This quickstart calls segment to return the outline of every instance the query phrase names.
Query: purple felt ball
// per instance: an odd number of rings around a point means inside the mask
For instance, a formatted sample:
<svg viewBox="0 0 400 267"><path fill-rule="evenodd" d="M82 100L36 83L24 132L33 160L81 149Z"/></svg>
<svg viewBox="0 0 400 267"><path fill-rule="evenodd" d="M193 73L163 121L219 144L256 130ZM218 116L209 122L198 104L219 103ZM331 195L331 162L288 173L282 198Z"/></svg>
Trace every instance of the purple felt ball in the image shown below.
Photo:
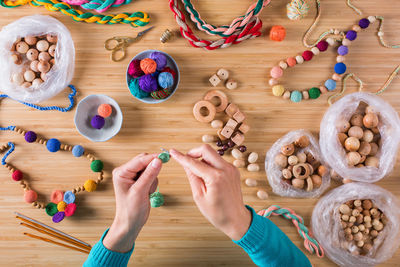
<svg viewBox="0 0 400 267"><path fill-rule="evenodd" d="M65 213L63 212L57 212L57 213L53 215L52 219L54 223L58 223L62 221L64 219L65 215Z"/></svg>
<svg viewBox="0 0 400 267"><path fill-rule="evenodd" d="M103 128L104 124L105 124L105 120L102 116L96 115L92 118L91 123L92 127L96 129L100 129Z"/></svg>
<svg viewBox="0 0 400 267"><path fill-rule="evenodd" d="M148 75L141 76L139 79L139 88L146 92L152 92L157 90L158 88L157 82L155 78L150 74L146 74Z"/></svg>
<svg viewBox="0 0 400 267"><path fill-rule="evenodd" d="M348 54L348 48L349 47L343 45L339 46L338 50L338 54L343 56Z"/></svg>
<svg viewBox="0 0 400 267"><path fill-rule="evenodd" d="M144 75L144 73L140 67L140 60L134 59L136 60L132 60L129 66L128 70L128 74L134 78L137 78L143 75Z"/></svg>
<svg viewBox="0 0 400 267"><path fill-rule="evenodd" d="M37 138L37 137L36 133L32 131L28 131L27 133L26 131L25 138L26 142L31 143L35 142Z"/></svg>
<svg viewBox="0 0 400 267"><path fill-rule="evenodd" d="M160 71L166 67L167 63L167 58L163 53L159 52L153 52L152 54L151 52L150 58L154 60L156 62L157 66L157 70Z"/></svg>
<svg viewBox="0 0 400 267"><path fill-rule="evenodd" d="M369 26L370 22L367 18L364 18L359 21L359 26L363 29L367 28Z"/></svg>
<svg viewBox="0 0 400 267"><path fill-rule="evenodd" d="M348 31L346 34L346 38L351 41L355 40L357 37L357 32L356 32L352 30Z"/></svg>

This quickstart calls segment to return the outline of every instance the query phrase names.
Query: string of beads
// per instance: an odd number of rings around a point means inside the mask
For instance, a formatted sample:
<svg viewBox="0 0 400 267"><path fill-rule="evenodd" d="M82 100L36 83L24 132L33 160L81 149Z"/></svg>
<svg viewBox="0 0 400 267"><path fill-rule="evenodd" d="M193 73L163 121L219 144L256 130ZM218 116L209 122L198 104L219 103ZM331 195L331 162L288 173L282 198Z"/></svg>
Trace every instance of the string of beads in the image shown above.
<svg viewBox="0 0 400 267"><path fill-rule="evenodd" d="M92 23L101 24L117 24L121 23L125 24L129 24L133 27L139 27L147 25L149 23L150 19L148 14L144 12L140 12L128 13L125 12L114 15L93 14L89 12L84 13L84 12L75 9L68 4L57 0L18 0L14 1L8 0L0 0L0 5L7 8L12 8L20 6L29 4L31 6L44 6L47 10L52 11L58 11L70 17L74 20L80 22Z"/></svg>
<svg viewBox="0 0 400 267"><path fill-rule="evenodd" d="M324 251L318 242L312 235L308 229L304 224L303 218L295 213L292 209L286 208L282 208L277 205L273 205L268 208L259 211L258 214L268 219L271 215L278 216L282 216L287 219L292 221L301 237L304 239L304 247L312 254L316 253L317 256L321 258L324 256Z"/></svg>

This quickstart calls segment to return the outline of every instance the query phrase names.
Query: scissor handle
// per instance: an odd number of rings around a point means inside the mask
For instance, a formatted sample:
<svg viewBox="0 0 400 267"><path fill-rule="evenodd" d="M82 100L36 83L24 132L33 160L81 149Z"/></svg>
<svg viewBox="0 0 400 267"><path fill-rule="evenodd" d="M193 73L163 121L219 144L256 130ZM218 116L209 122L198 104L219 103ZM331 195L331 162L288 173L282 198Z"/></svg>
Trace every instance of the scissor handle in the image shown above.
<svg viewBox="0 0 400 267"><path fill-rule="evenodd" d="M124 41L119 37L114 37L107 39L104 44L105 49L109 51L113 50L118 49L124 44Z"/></svg>
<svg viewBox="0 0 400 267"><path fill-rule="evenodd" d="M122 46L118 47L113 50L112 51L111 56L111 60L115 62L118 62L123 60L126 56L126 48L125 46ZM118 56L119 55L121 56Z"/></svg>

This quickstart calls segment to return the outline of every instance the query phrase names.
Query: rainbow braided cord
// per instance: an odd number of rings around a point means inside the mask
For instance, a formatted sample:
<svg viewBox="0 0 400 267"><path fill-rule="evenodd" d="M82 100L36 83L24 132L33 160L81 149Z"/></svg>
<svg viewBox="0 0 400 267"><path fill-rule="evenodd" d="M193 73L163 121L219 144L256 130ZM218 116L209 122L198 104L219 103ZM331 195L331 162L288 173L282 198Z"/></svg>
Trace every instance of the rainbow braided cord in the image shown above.
<svg viewBox="0 0 400 267"><path fill-rule="evenodd" d="M120 23L129 24L134 27L139 27L147 25L149 23L150 19L147 13L142 12L126 13L124 12L119 14L113 15L109 15L93 14L89 12L85 13L79 10L72 8L69 4L55 0L18 0L14 1L6 0L0 0L0 5L4 7L11 8L19 6L28 4L28 3L32 6L44 6L47 10L52 11L59 11L64 14L70 16L73 20L81 22L93 23L102 24L116 24Z"/></svg>
<svg viewBox="0 0 400 267"><path fill-rule="evenodd" d="M321 258L324 256L324 252L322 248L316 239L314 239L312 235L304 224L304 221L302 217L298 215L292 210L288 208L282 208L277 205L273 205L268 208L259 211L258 214L268 219L272 215L278 216L280 215L289 220L291 220L297 229L300 235L304 240L304 247L312 254L316 253L317 256Z"/></svg>

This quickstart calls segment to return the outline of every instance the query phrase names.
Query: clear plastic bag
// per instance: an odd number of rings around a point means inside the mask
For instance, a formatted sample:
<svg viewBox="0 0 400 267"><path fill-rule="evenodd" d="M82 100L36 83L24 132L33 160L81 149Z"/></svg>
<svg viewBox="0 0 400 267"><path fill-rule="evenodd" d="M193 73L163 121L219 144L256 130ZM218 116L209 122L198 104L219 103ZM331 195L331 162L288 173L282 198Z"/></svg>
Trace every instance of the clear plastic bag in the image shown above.
<svg viewBox="0 0 400 267"><path fill-rule="evenodd" d="M37 15L24 17L3 27L0 33L0 90L14 99L31 103L38 103L53 97L67 87L73 78L75 57L75 50L72 38L67 28L59 21L49 16ZM17 73L21 73L24 69L24 64L16 65L12 60L12 53L11 49L13 45L18 39L29 35L36 36L40 36L49 33L56 34L58 38L56 51L54 56L55 64L47 74L47 78L45 82L41 84L38 88L26 88L17 85L11 81L12 74Z"/></svg>
<svg viewBox="0 0 400 267"><path fill-rule="evenodd" d="M299 198L315 198L321 195L330 185L330 177L329 170L322 178L322 184L318 187L310 191L308 191L296 188L286 183L282 177L282 170L275 162L275 157L281 152L281 147L292 143L302 136L308 136L311 145L298 151L301 152L310 152L322 165L329 166L322 160L318 142L310 132L300 129L301 130L292 131L276 141L266 154L265 167L266 172L269 183L274 193L281 196Z"/></svg>
<svg viewBox="0 0 400 267"><path fill-rule="evenodd" d="M349 94L333 104L326 112L322 120L320 127L320 148L325 161L330 165L330 167L342 177L361 182L375 182L383 178L393 169L396 159L397 152L400 139L400 121L397 112L386 102L381 98L375 95L368 93L363 93L359 92L357 93ZM346 157L346 153L338 138L338 123L343 120L349 121L352 115L355 113L361 101L375 108L380 119L378 126L381 137L381 145L376 156L379 158L379 168L367 166L359 168L352 167L347 164Z"/></svg>
<svg viewBox="0 0 400 267"><path fill-rule="evenodd" d="M313 211L311 224L313 233L323 248L327 256L338 265L343 266L363 267L376 265L385 261L392 257L400 243L399 229L400 207L397 199L393 194L378 186L367 183L356 182L343 185L329 192L318 202ZM345 241L344 232L340 221L339 212L339 206L347 201L356 199L371 199L374 204L382 211L387 218L388 222L375 240L371 250L364 256L358 255L354 255L344 246L349 245L350 250L356 246Z"/></svg>

